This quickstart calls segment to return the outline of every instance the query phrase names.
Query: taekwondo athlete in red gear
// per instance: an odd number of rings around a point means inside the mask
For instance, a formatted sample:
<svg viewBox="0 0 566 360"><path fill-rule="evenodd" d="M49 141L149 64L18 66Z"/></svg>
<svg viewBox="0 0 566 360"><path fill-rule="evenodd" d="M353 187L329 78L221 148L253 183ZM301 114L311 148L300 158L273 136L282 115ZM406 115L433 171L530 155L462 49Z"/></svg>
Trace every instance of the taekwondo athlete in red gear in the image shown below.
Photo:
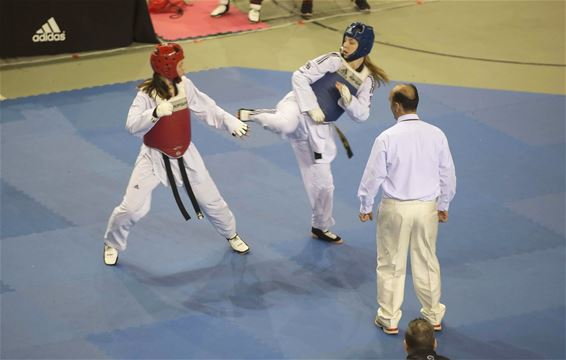
<svg viewBox="0 0 566 360"><path fill-rule="evenodd" d="M374 40L373 27L356 21L348 26L343 35L341 51L329 53L310 61L293 73L292 79L293 89L277 104L276 109L239 109L239 116L242 121L251 121L259 123L265 128L281 135L289 140L296 156L312 210L312 226L311 230L313 237L333 243L342 243L342 238L329 230L335 223L332 213L334 188L331 164L336 155L335 133L338 131L334 124L345 111L352 120L359 122L365 121L369 118L371 97L376 86L388 82L386 73L371 62L368 56L372 49Z"/></svg>
<svg viewBox="0 0 566 360"><path fill-rule="evenodd" d="M150 57L150 62L154 72L153 77L138 86L139 90L131 106L127 117L126 128L130 133L144 139L122 202L113 210L104 237L104 261L106 265L113 265L117 263L119 251L126 250L128 236L132 227L150 210L152 192L160 183L171 188L178 205L184 217L188 220L190 216L184 207L177 191L177 186L184 186L192 202L198 217L206 216L219 234L228 240L229 244L235 252L243 254L249 252L249 246L237 235L235 218L210 176L201 156L191 138L191 112L212 127L225 129L234 136L241 137L246 135L248 130L247 125L222 109L207 95L199 91L191 81L184 75L183 64L184 54L182 48L177 44L158 44Z"/></svg>

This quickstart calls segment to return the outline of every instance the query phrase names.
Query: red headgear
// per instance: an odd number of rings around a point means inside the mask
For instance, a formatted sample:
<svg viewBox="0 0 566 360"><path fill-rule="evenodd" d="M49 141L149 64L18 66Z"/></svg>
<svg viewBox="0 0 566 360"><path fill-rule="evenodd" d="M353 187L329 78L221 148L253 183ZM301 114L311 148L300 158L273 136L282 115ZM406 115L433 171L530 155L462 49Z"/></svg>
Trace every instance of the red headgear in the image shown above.
<svg viewBox="0 0 566 360"><path fill-rule="evenodd" d="M184 59L184 55L182 47L175 43L169 43L156 45L155 51L151 54L150 61L153 71L165 77L170 80L174 80L182 75L177 73L177 64Z"/></svg>

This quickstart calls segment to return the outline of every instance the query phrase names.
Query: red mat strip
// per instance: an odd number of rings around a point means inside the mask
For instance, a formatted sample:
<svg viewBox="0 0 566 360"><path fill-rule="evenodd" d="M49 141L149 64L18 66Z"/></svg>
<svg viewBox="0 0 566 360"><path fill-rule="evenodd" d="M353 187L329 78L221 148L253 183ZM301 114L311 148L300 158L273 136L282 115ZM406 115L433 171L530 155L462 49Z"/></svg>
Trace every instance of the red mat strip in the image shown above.
<svg viewBox="0 0 566 360"><path fill-rule="evenodd" d="M158 36L165 40L171 41L190 38L195 38L217 34L238 32L265 28L269 26L262 22L253 24L248 21L247 14L242 12L236 7L232 5L228 13L221 17L214 18L210 16L210 12L218 5L218 0L196 0L185 7L183 16L176 18L170 18L171 14L150 14L155 31Z"/></svg>

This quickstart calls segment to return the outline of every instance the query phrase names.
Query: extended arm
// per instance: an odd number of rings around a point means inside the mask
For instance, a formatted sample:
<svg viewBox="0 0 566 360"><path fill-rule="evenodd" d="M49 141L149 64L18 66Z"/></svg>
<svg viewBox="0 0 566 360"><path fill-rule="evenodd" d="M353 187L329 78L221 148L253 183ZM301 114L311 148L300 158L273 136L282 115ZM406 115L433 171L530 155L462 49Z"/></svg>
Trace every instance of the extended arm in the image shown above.
<svg viewBox="0 0 566 360"><path fill-rule="evenodd" d="M188 101L188 105L191 111L200 119L209 125L216 128L225 128L227 131L236 136L242 136L246 134L248 126L244 123L218 106L214 100L204 93L197 89L195 85L187 78L183 78L184 80L186 94Z"/></svg>

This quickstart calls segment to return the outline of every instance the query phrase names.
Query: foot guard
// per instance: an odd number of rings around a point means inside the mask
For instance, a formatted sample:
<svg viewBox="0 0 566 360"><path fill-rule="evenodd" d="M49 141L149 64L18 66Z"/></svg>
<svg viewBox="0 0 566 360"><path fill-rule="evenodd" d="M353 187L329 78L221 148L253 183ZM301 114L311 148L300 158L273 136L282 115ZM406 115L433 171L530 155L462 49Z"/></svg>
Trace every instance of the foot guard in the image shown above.
<svg viewBox="0 0 566 360"><path fill-rule="evenodd" d="M259 114L266 113L274 114L278 111L275 109L258 109L240 108L238 111L237 115L240 120L244 122L250 121L254 121L253 115L254 116Z"/></svg>
<svg viewBox="0 0 566 360"><path fill-rule="evenodd" d="M249 252L250 250L249 246L242 240L238 234L235 235L235 236L229 239L227 239L230 245L233 250L234 251L240 254L245 254Z"/></svg>
<svg viewBox="0 0 566 360"><path fill-rule="evenodd" d="M119 254L118 250L105 244L104 243L104 247L103 256L104 264L110 266L114 266L117 264L118 260L118 254Z"/></svg>
<svg viewBox="0 0 566 360"><path fill-rule="evenodd" d="M312 227L311 230L312 236L317 239L332 243L339 244L343 242L342 238L328 230L323 230Z"/></svg>
<svg viewBox="0 0 566 360"><path fill-rule="evenodd" d="M253 109L240 108L238 111L238 117L242 122L252 121L251 117L255 112L255 110Z"/></svg>

